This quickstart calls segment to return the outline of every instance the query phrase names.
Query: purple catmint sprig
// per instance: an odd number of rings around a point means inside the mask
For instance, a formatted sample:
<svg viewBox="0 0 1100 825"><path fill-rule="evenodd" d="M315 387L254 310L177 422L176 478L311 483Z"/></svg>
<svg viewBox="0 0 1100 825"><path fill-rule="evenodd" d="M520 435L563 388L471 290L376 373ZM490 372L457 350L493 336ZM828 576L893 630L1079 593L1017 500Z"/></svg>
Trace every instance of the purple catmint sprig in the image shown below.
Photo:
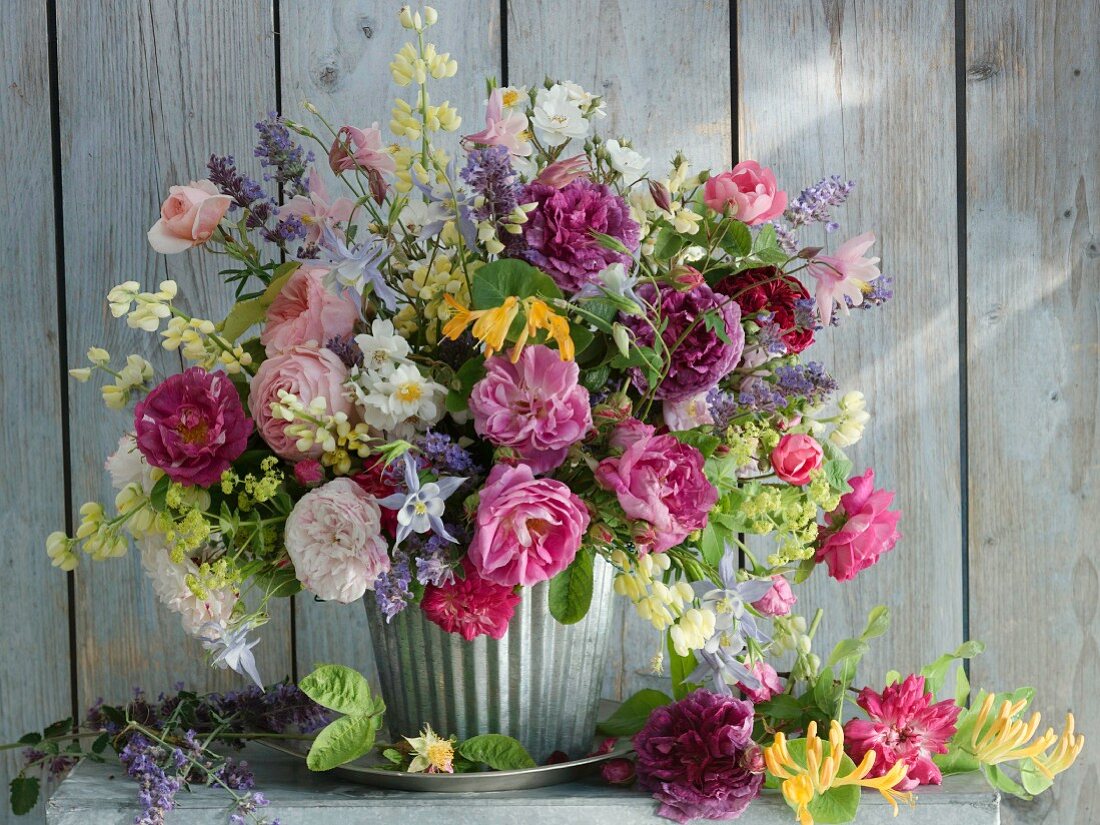
<svg viewBox="0 0 1100 825"><path fill-rule="evenodd" d="M221 156L212 154L207 164L210 181L224 194L230 196L233 200L230 210L238 208L251 209L256 202L266 200L268 196L262 185L237 170L233 155Z"/></svg>
<svg viewBox="0 0 1100 825"><path fill-rule="evenodd" d="M490 146L469 152L466 165L460 173L462 178L481 199L479 204L471 211L476 220L498 221L509 215L517 205L520 188L516 171L512 167L508 149L503 146Z"/></svg>
<svg viewBox="0 0 1100 825"><path fill-rule="evenodd" d="M380 575L375 584L375 596L377 605L389 623L399 613L405 609L413 596L409 588L412 578L408 556L398 551L394 556L390 570Z"/></svg>
<svg viewBox="0 0 1100 825"><path fill-rule="evenodd" d="M304 225L299 217L295 215L290 215L277 223L273 229L263 228L261 233L266 240L279 246L284 247L294 241L305 238L307 233Z"/></svg>
<svg viewBox="0 0 1100 825"><path fill-rule="evenodd" d="M261 161L262 166L273 171L265 175L265 180L274 181L284 188L285 193L289 196L307 193L308 189L304 181L309 165L314 162L313 152L307 152L292 137L284 121L274 112L270 112L267 119L259 121L254 125L260 137L253 154Z"/></svg>
<svg viewBox="0 0 1100 825"><path fill-rule="evenodd" d="M802 190L798 197L792 200L783 214L783 221L772 221L780 246L791 255L797 251L797 242L794 232L798 228L816 223L823 223L827 233L832 233L839 229L839 223L832 219L832 209L843 204L850 196L856 185L854 181L843 181L839 175L831 175Z"/></svg>
<svg viewBox="0 0 1100 825"><path fill-rule="evenodd" d="M775 371L776 381L775 390L785 397L787 403L803 399L812 404L820 404L829 394L837 389L838 384L826 371L819 361L778 366Z"/></svg>

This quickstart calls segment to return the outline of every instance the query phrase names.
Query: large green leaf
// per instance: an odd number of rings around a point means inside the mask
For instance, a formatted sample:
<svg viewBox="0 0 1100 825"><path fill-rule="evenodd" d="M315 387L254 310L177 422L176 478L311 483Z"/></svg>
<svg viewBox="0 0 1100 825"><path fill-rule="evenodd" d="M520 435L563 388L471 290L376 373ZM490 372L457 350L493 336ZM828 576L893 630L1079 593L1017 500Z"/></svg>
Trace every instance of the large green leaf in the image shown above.
<svg viewBox="0 0 1100 825"><path fill-rule="evenodd" d="M521 299L536 295L548 300L561 298L561 291L549 276L524 261L513 259L504 259L487 264L474 273L471 288L471 298L474 309L489 309L502 305L507 297L513 296Z"/></svg>
<svg viewBox="0 0 1100 825"><path fill-rule="evenodd" d="M18 815L24 815L33 810L38 800L40 788L40 780L36 777L17 776L10 782L10 803L13 814Z"/></svg>
<svg viewBox="0 0 1100 825"><path fill-rule="evenodd" d="M299 688L318 704L337 712L350 715L375 713L379 702L372 696L368 682L359 672L349 667L333 664L319 665L315 670L300 681Z"/></svg>
<svg viewBox="0 0 1100 825"><path fill-rule="evenodd" d="M220 336L234 343L241 335L253 326L264 321L268 309L285 284L300 265L298 262L287 262L276 269L272 280L263 294L258 297L236 303L219 327Z"/></svg>
<svg viewBox="0 0 1100 825"><path fill-rule="evenodd" d="M572 563L550 581L549 594L549 608L552 616L561 624L573 624L584 618L590 607L593 592L594 552L591 548L582 547L578 551Z"/></svg>
<svg viewBox="0 0 1100 825"><path fill-rule="evenodd" d="M499 734L484 734L467 739L459 745L458 750L461 755L472 762L485 764L494 770L515 770L533 768L536 764L532 757L516 739Z"/></svg>
<svg viewBox="0 0 1100 825"><path fill-rule="evenodd" d="M597 729L601 734L612 736L631 736L642 729L655 709L672 703L673 699L661 691L650 689L642 689L625 700L608 719L600 723Z"/></svg>
<svg viewBox="0 0 1100 825"><path fill-rule="evenodd" d="M322 729L311 745L307 758L307 767L314 771L325 771L354 760L366 754L372 749L381 721L381 714L358 714L341 717Z"/></svg>

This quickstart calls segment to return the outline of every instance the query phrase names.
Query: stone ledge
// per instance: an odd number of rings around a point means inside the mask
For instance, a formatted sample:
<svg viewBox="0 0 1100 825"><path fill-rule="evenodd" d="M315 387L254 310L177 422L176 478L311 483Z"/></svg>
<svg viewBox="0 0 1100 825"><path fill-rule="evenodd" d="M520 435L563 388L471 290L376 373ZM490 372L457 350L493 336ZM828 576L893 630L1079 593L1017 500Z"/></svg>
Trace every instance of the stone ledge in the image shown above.
<svg viewBox="0 0 1100 825"><path fill-rule="evenodd" d="M614 789L594 780L528 791L473 794L417 794L374 789L310 773L302 763L260 747L250 746L243 756L256 771L258 788L272 801L266 812L269 818L278 817L283 825L350 825L362 822L381 822L390 825L423 825L434 822L449 825L608 825L655 825L669 822L656 816L654 800L640 791ZM857 823L869 825L999 825L999 796L979 777L953 777L943 787L923 789L915 809L902 808L897 820L880 794L865 792ZM131 825L136 814L135 787L116 764L98 765L85 763L61 784L47 805L48 825ZM201 788L178 795L179 806L167 821L181 825L223 825L226 821L226 794L212 789ZM738 822L747 825L797 825L793 812L776 792L766 792Z"/></svg>

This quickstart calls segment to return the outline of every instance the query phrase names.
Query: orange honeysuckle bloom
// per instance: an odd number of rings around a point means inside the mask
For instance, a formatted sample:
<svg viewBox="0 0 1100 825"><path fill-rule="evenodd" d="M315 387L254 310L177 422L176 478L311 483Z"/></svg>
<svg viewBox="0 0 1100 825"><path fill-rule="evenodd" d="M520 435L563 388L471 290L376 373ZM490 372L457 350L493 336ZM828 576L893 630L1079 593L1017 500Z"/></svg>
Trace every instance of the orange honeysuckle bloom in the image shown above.
<svg viewBox="0 0 1100 825"><path fill-rule="evenodd" d="M513 296L507 296L501 306L485 310L471 310L463 306L449 294L444 294L445 302L456 312L444 326L443 331L445 336L453 340L457 339L473 321L472 334L485 344L485 356L489 357L503 348L509 329L519 310L519 300Z"/></svg>
<svg viewBox="0 0 1100 825"><path fill-rule="evenodd" d="M1014 718L1027 706L1027 700L1020 700L1014 703L1010 700L1004 700L987 728L995 698L995 694L988 694L980 708L971 738L971 751L980 762L991 765L1003 762L1036 757L1048 750L1058 740L1052 729L1031 742L1041 722L1040 713L1034 713L1027 722Z"/></svg>
<svg viewBox="0 0 1100 825"><path fill-rule="evenodd" d="M526 323L512 351L511 358L512 364L517 362L529 337L535 335L541 330L545 330L549 338L557 343L561 360L566 361L574 360L575 348L570 333L568 320L555 312L541 299L531 297L524 300L524 306L526 314Z"/></svg>
<svg viewBox="0 0 1100 825"><path fill-rule="evenodd" d="M1033 758L1034 764L1047 778L1053 780L1056 775L1068 769L1074 762L1083 748L1085 737L1081 735L1075 736L1075 721L1072 713L1067 713L1065 728L1055 744L1054 751L1050 753L1045 753Z"/></svg>
<svg viewBox="0 0 1100 825"><path fill-rule="evenodd" d="M767 770L774 776L782 781L781 788L785 800L795 809L800 825L815 825L809 806L815 797L833 788L851 785L878 790L891 804L896 815L898 811L897 799L913 805L912 793L894 791L894 786L904 778L908 769L906 762L898 761L884 776L867 778L876 758L874 751L868 751L858 766L845 776L839 776L843 755L843 729L837 720L831 720L829 736L829 755L825 757L822 740L817 736L817 722L810 722L806 732L806 766L800 766L791 755L783 733L777 733L773 743L763 749Z"/></svg>

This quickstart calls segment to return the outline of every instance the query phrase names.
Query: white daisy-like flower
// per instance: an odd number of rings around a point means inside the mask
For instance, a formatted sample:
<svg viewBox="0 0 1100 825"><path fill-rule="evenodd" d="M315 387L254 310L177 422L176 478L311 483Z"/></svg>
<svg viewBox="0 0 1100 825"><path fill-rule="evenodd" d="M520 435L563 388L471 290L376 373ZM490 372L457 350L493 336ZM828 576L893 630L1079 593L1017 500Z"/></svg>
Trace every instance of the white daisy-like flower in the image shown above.
<svg viewBox="0 0 1100 825"><path fill-rule="evenodd" d="M644 176L651 160L633 149L620 144L618 140L612 139L605 142L605 146L608 152L612 167L623 176L627 183L633 183Z"/></svg>
<svg viewBox="0 0 1100 825"><path fill-rule="evenodd" d="M403 363L410 353L409 343L396 332L391 320L375 319L372 323L370 333L355 335L355 341L364 355L364 369L385 372L391 371L399 363Z"/></svg>
<svg viewBox="0 0 1100 825"><path fill-rule="evenodd" d="M151 582L158 599L171 610L179 615L185 632L192 636L199 637L209 632L211 623L223 628L227 627L239 597L238 593L229 587L209 591L205 599L198 598L186 585L187 575L198 575L198 566L188 558L179 563L172 562L162 534L150 533L139 541L143 568Z"/></svg>
<svg viewBox="0 0 1100 825"><path fill-rule="evenodd" d="M569 81L563 81L560 85L565 89L570 100L576 103L580 108L583 114L592 118L604 118L606 114L604 101L598 96L583 89L579 84Z"/></svg>
<svg viewBox="0 0 1100 825"><path fill-rule="evenodd" d="M415 364L401 363L388 372L369 370L357 374L352 385L364 422L377 429L393 433L398 431L400 425L414 421L424 428L437 422L443 413L442 399L447 391L443 386L424 377Z"/></svg>
<svg viewBox="0 0 1100 825"><path fill-rule="evenodd" d="M117 490L121 491L131 484L138 484L147 495L163 472L149 465L138 449L134 434L130 433L122 436L119 441L118 450L107 458L105 466L111 478L113 487Z"/></svg>
<svg viewBox="0 0 1100 825"><path fill-rule="evenodd" d="M532 123L541 141L551 147L562 145L571 139L582 139L588 134L589 125L579 104L574 100L569 91L564 85L559 84L547 89L541 89L537 94L532 116Z"/></svg>

